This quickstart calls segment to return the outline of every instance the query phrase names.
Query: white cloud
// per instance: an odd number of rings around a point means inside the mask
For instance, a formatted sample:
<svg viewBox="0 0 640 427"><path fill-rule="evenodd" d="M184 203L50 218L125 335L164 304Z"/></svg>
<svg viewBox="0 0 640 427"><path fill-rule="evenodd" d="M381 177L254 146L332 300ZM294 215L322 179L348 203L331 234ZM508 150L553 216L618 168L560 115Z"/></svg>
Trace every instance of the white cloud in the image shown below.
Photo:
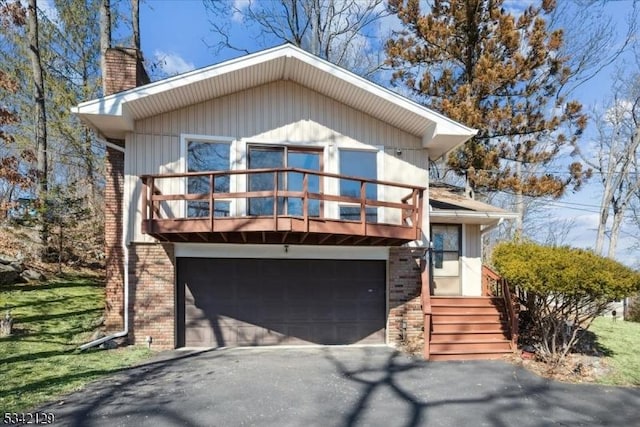
<svg viewBox="0 0 640 427"><path fill-rule="evenodd" d="M617 100L615 105L606 110L604 114L604 117L607 123L612 126L618 125L622 122L628 120L632 118L633 105L631 101L625 100Z"/></svg>
<svg viewBox="0 0 640 427"><path fill-rule="evenodd" d="M60 21L59 20L59 15L56 7L53 0L38 0L37 4L37 8L44 14L46 18L56 25L58 26ZM28 6L28 0L20 0L21 5L26 9Z"/></svg>
<svg viewBox="0 0 640 427"><path fill-rule="evenodd" d="M192 70L196 67L194 64L183 59L179 54L172 52L165 52L157 49L154 53L154 58L161 70L168 75L174 75L184 73Z"/></svg>
<svg viewBox="0 0 640 427"><path fill-rule="evenodd" d="M53 1L51 0L40 0L38 3L38 7L45 15L48 19L57 24L59 21L59 17L57 9Z"/></svg>
<svg viewBox="0 0 640 427"><path fill-rule="evenodd" d="M232 17L233 21L238 22L242 22L243 20L243 12L245 8L247 8L250 4L250 0L234 0L233 3L233 13Z"/></svg>

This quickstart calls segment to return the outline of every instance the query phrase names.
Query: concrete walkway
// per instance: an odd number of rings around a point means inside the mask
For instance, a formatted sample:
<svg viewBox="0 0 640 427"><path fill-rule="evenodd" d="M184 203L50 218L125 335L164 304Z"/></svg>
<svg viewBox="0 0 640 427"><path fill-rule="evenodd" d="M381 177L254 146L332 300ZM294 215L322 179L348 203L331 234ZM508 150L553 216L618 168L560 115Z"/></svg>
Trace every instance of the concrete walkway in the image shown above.
<svg viewBox="0 0 640 427"><path fill-rule="evenodd" d="M269 349L235 349L195 353L175 352L160 355L160 360L128 370L90 385L83 391L67 396L62 404L55 402L41 409L56 413L56 425L75 426L305 426L535 426L598 426L603 425L640 426L640 389L564 384L543 379L521 368L499 361L449 362L426 362L409 358L386 347L332 348Z"/></svg>

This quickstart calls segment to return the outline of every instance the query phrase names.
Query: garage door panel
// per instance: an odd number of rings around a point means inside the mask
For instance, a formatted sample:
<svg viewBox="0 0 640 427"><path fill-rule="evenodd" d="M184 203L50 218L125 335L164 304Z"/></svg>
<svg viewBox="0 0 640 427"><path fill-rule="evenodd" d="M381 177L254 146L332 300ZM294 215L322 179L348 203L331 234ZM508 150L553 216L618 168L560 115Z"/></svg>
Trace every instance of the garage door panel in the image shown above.
<svg viewBox="0 0 640 427"><path fill-rule="evenodd" d="M334 306L334 320L337 322L357 322L359 318L357 308L353 303L338 301Z"/></svg>
<svg viewBox="0 0 640 427"><path fill-rule="evenodd" d="M294 305L286 307L286 311L285 313L287 320L296 322L309 321L311 320L309 316L309 312L307 307L298 305Z"/></svg>
<svg viewBox="0 0 640 427"><path fill-rule="evenodd" d="M178 282L183 288L177 295L184 295L183 321L177 323L183 326L182 334L185 345L217 346L295 344L342 344L384 342L385 306L385 261L236 259L178 258Z"/></svg>
<svg viewBox="0 0 640 427"><path fill-rule="evenodd" d="M186 329L185 346L197 346L203 342L212 342L214 337L212 329L208 326L198 327L191 325Z"/></svg>
<svg viewBox="0 0 640 427"><path fill-rule="evenodd" d="M329 321L335 320L335 313L334 315L335 305L327 302L319 302L314 304L309 309L314 320L318 322Z"/></svg>
<svg viewBox="0 0 640 427"><path fill-rule="evenodd" d="M329 345L334 344L338 344L341 342L337 342L336 335L337 337L336 329L336 325L332 322L324 322L322 323L316 323L313 325L311 327L312 336L316 337L321 343ZM344 339L348 340L349 336Z"/></svg>
<svg viewBox="0 0 640 427"><path fill-rule="evenodd" d="M354 311L358 313L358 318L364 320L371 320L376 319L379 315L379 308L378 304L374 302L360 301L357 307Z"/></svg>
<svg viewBox="0 0 640 427"><path fill-rule="evenodd" d="M288 336L284 329L284 325L280 325L274 329L276 330L268 329L263 332L261 340L258 344L261 345L277 345L284 344L287 340Z"/></svg>
<svg viewBox="0 0 640 427"><path fill-rule="evenodd" d="M286 295L288 299L295 302L302 301L306 301L309 297L309 289L302 284L297 283L286 287Z"/></svg>

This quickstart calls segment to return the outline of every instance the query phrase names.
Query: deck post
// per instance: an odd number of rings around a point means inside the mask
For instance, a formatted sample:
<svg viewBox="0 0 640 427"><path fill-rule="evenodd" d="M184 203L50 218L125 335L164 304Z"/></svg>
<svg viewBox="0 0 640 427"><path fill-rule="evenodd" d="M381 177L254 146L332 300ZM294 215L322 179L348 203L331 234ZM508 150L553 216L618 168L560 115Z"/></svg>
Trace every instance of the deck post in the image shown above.
<svg viewBox="0 0 640 427"><path fill-rule="evenodd" d="M411 198L412 200L412 214L413 232L416 237L417 241L419 239L418 232L419 229L418 224L418 218L416 218L420 216L420 210L418 207L418 198L417 189L413 189Z"/></svg>
<svg viewBox="0 0 640 427"><path fill-rule="evenodd" d="M424 324L423 328L424 332L424 342L423 355L426 361L430 359L430 346L432 311L430 294L429 273L429 269L427 261L424 256L420 258L421 282L421 297L422 309L424 320Z"/></svg>
<svg viewBox="0 0 640 427"><path fill-rule="evenodd" d="M215 175L210 173L209 178L209 185L210 189L209 196L209 213L210 227L210 231L213 232L214 230L214 219L215 213L214 215L215 205L214 199L215 185Z"/></svg>
<svg viewBox="0 0 640 427"><path fill-rule="evenodd" d="M360 219L361 223L362 235L366 236L367 227L366 214L366 181L360 181Z"/></svg>
<svg viewBox="0 0 640 427"><path fill-rule="evenodd" d="M274 181L273 204L273 216L274 224L273 229L274 231L278 231L278 186L279 184L278 179L279 175L278 170L274 171Z"/></svg>
<svg viewBox="0 0 640 427"><path fill-rule="evenodd" d="M418 197L417 202L414 206L414 211L417 217L415 222L416 224L416 238L421 239L422 228L423 218L423 196L424 190L421 189L417 190L413 190L418 192Z"/></svg>
<svg viewBox="0 0 640 427"><path fill-rule="evenodd" d="M147 177L142 177L141 182L142 180L142 187L141 191L142 195L142 233L149 233L148 210L148 206L149 188L147 184Z"/></svg>
<svg viewBox="0 0 640 427"><path fill-rule="evenodd" d="M151 210L149 220L153 223L155 212L155 203L154 199L155 191L155 183L154 178L153 176L149 177L150 199L149 197Z"/></svg>
<svg viewBox="0 0 640 427"><path fill-rule="evenodd" d="M305 232L309 232L309 225L308 202L309 197L308 190L308 175L305 171L303 174L303 214L304 228Z"/></svg>

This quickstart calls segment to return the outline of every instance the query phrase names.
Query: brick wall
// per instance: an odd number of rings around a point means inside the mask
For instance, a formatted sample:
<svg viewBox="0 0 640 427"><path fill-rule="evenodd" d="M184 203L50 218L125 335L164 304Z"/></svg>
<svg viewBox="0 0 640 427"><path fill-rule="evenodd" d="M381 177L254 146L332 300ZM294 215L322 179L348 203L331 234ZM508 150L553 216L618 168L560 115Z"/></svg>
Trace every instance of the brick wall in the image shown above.
<svg viewBox="0 0 640 427"><path fill-rule="evenodd" d="M129 341L134 344L144 344L147 336L152 337L152 349L171 349L175 347L175 260L173 244L131 244L129 251L129 293L130 303L129 307L130 325Z"/></svg>
<svg viewBox="0 0 640 427"><path fill-rule="evenodd" d="M105 235L106 279L105 324L108 333L120 331L124 328L124 254L122 246L123 220L124 168L124 153L116 149L107 147L105 162ZM137 54L135 49L127 48L111 48L106 51L107 68L105 77L105 96L150 82L141 61L142 56ZM113 144L124 147L124 141L110 140Z"/></svg>
<svg viewBox="0 0 640 427"><path fill-rule="evenodd" d="M108 332L115 332L123 329L124 279L124 259L122 245L123 208L122 201L124 185L124 153L108 147L106 151L106 164L105 174L106 178L105 189L105 236L106 292L105 315L105 325Z"/></svg>
<svg viewBox="0 0 640 427"><path fill-rule="evenodd" d="M142 57L135 49L129 48L118 47L107 49L105 54L106 68L107 66L105 79L106 87L106 95L112 94L133 88L144 84L149 83L149 78L142 64Z"/></svg>
<svg viewBox="0 0 640 427"><path fill-rule="evenodd" d="M413 259L410 248L404 247L395 247L390 249L389 258L389 297L388 334L389 344L400 345L403 340L419 339L423 332L423 318L420 298L421 290L421 271L418 261ZM407 326L403 331L403 320Z"/></svg>

